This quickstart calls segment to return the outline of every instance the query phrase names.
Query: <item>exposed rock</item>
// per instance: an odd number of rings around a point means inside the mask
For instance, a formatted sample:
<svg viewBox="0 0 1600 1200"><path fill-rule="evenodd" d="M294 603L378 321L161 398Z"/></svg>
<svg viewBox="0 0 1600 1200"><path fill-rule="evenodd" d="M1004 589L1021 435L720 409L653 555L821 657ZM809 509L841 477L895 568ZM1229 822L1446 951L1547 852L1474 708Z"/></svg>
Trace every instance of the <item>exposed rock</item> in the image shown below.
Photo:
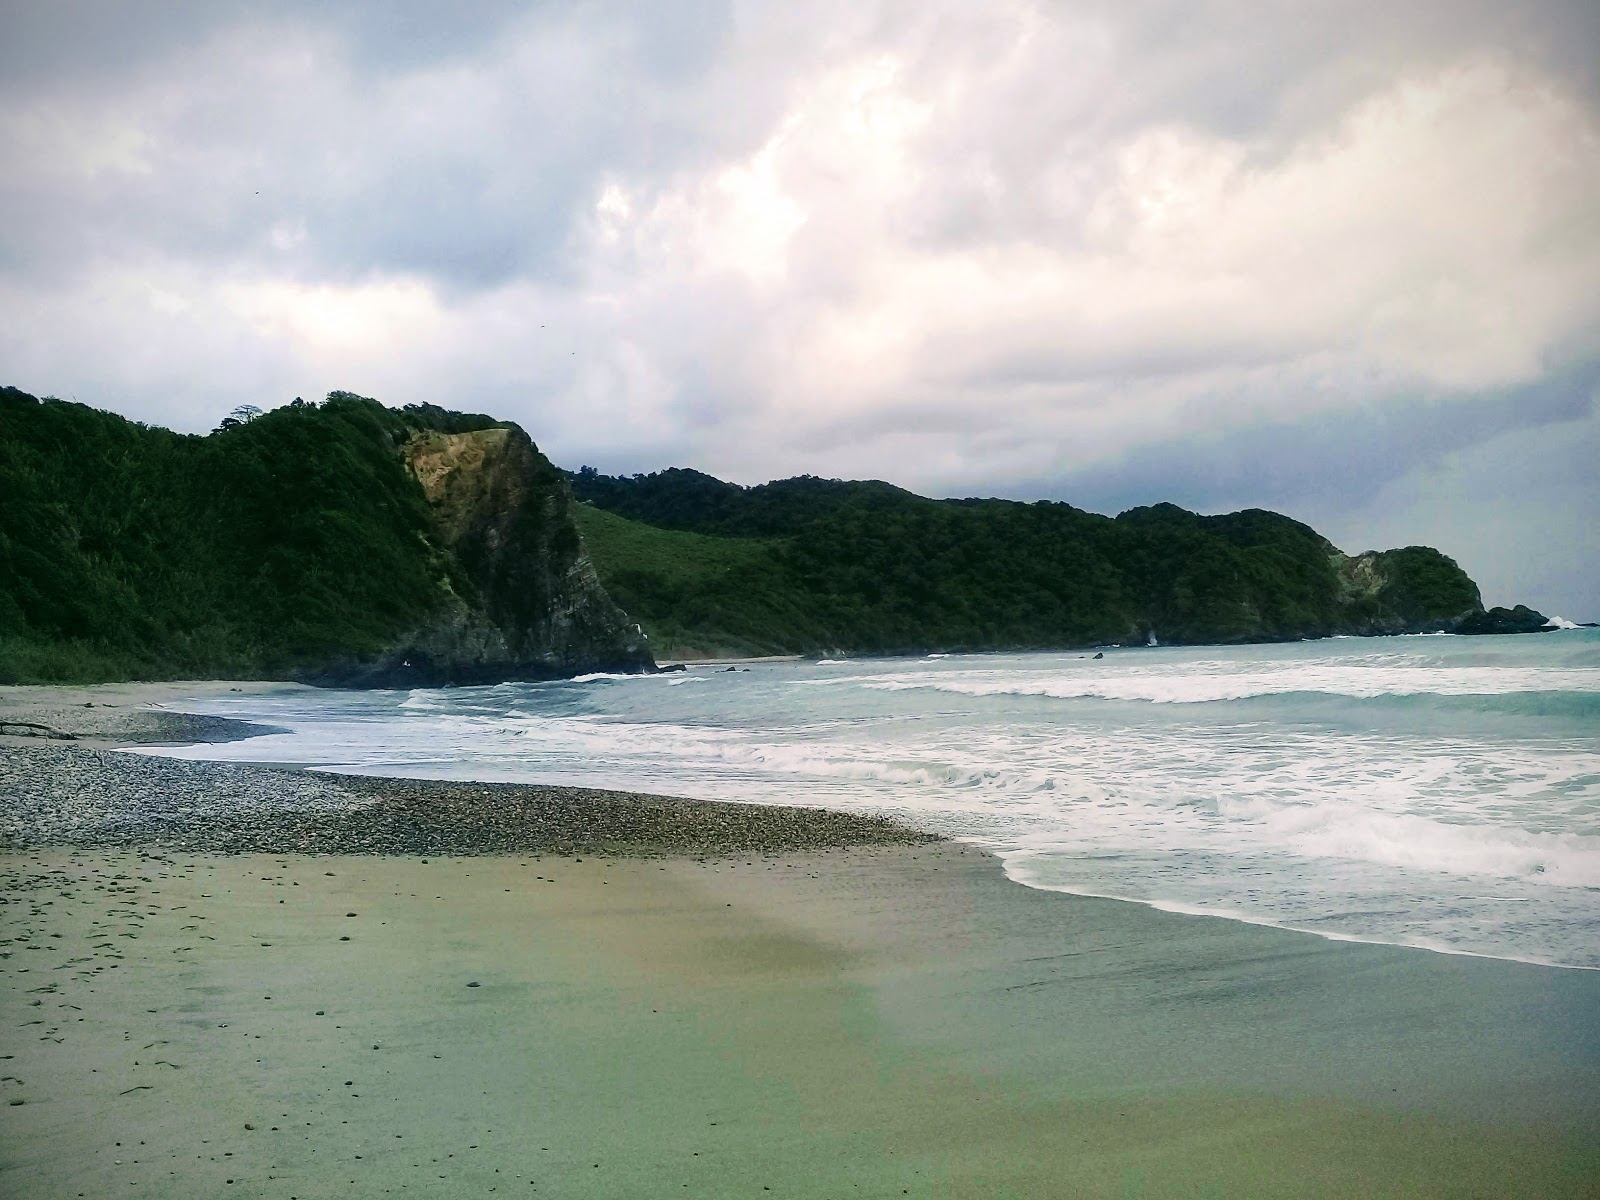
<svg viewBox="0 0 1600 1200"><path fill-rule="evenodd" d="M594 671L647 672L656 669L645 635L604 592L573 520L570 486L518 426L499 425L462 432L418 431L401 447L405 462L422 487L435 516L439 540L459 563L459 574L445 580L448 603L435 619L369 664L343 663L326 673L323 680L370 686L426 686L556 678Z"/></svg>
<svg viewBox="0 0 1600 1200"><path fill-rule="evenodd" d="M1416 546L1387 551L1368 551L1352 557L1328 546L1339 581L1337 601L1339 618L1331 632L1366 636L1409 633L1454 632L1460 624L1483 611L1479 589L1453 559L1431 548Z"/></svg>
<svg viewBox="0 0 1600 1200"><path fill-rule="evenodd" d="M1453 632L1461 634L1510 634L1554 631L1558 626L1551 625L1543 614L1519 604L1513 608L1495 607L1483 612L1473 614L1458 624Z"/></svg>

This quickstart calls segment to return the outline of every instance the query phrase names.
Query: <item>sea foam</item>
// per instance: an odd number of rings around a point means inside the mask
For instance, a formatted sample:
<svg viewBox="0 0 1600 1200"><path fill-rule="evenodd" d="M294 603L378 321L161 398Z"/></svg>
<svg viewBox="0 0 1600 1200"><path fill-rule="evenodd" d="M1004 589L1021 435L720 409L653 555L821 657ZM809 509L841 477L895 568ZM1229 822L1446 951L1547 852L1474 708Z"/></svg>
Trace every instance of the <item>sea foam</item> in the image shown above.
<svg viewBox="0 0 1600 1200"><path fill-rule="evenodd" d="M586 784L710 798L878 811L992 848L1015 878L1041 888L1105 895L1344 937L1598 968L1600 957L1600 636L1580 629L1550 638L1355 639L1272 647L1108 650L1103 659L1067 654L765 664L735 675L589 676L582 681L385 693L314 692L204 698L187 707L284 726L293 732L221 745L155 752L251 761L297 761L335 770L432 777Z"/></svg>

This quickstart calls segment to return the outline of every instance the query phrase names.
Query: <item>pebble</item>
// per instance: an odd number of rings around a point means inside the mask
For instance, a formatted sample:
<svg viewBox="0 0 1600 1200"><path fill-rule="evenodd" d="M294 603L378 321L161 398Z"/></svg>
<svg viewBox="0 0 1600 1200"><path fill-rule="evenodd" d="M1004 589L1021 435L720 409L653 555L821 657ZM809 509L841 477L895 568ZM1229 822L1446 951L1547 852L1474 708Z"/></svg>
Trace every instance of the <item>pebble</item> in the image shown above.
<svg viewBox="0 0 1600 1200"><path fill-rule="evenodd" d="M463 856L494 854L747 856L872 844L917 844L938 840L883 817L806 808L746 805L572 787L327 776L256 766L106 753L70 744L10 746L0 758L0 848L15 850L52 845L225 853L301 853Z"/></svg>

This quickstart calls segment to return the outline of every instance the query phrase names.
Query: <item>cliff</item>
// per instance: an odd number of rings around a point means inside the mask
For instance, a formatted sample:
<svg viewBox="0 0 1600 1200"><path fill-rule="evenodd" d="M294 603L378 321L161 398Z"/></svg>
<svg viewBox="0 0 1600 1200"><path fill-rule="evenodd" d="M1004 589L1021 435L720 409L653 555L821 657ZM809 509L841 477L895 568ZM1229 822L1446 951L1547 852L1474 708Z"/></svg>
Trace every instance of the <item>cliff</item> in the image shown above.
<svg viewBox="0 0 1600 1200"><path fill-rule="evenodd" d="M603 590L573 519L570 487L523 430L513 425L452 433L425 428L414 431L399 447L403 459L431 507L436 538L456 558L467 586L450 592L440 611L421 628L401 638L370 663L342 664L324 673L325 678L370 685L465 684L564 677L594 671L639 672L655 669L646 637Z"/></svg>
<svg viewBox="0 0 1600 1200"><path fill-rule="evenodd" d="M601 588L573 521L569 485L519 428L424 405L397 411L345 392L228 422L207 436L181 435L79 405L0 388L0 683L231 676L299 679L332 684L403 686L550 678L600 670L653 670L646 640Z"/></svg>
<svg viewBox="0 0 1600 1200"><path fill-rule="evenodd" d="M1332 632L1355 635L1466 631L1471 621L1484 611L1478 588L1453 560L1429 547L1411 547L1384 552L1369 551L1350 557L1330 548L1339 575L1338 614Z"/></svg>

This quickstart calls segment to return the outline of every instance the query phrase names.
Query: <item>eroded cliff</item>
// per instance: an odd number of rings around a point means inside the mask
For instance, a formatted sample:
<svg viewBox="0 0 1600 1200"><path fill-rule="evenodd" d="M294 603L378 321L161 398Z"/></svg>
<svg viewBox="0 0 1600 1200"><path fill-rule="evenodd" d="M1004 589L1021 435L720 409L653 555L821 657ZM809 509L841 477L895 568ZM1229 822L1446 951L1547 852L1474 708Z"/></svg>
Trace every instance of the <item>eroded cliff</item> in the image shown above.
<svg viewBox="0 0 1600 1200"><path fill-rule="evenodd" d="M1483 609L1479 589L1453 559L1430 547L1413 546L1389 551L1367 551L1351 557L1329 547L1338 578L1338 617L1331 632L1361 636L1429 632L1455 632Z"/></svg>
<svg viewBox="0 0 1600 1200"><path fill-rule="evenodd" d="M396 410L346 392L224 422L208 436L178 435L83 406L0 388L0 683L176 678L285 678L340 685L427 686L653 669L651 650L635 619L659 635L664 655L703 645L762 652L898 653L922 649L1043 649L1104 643L1272 641L1340 633L1513 632L1546 628L1536 611L1483 610L1477 588L1453 560L1425 546L1344 556L1308 525L1260 509L1207 517L1164 503L1105 517L1055 502L926 499L883 483L799 478L747 489L689 471L616 479L581 470L571 485L516 425L424 404ZM593 537L600 573L591 563L582 537Z"/></svg>
<svg viewBox="0 0 1600 1200"><path fill-rule="evenodd" d="M347 663L333 673L348 682L388 686L486 683L557 678L598 671L639 672L655 669L646 636L607 595L596 574L573 519L570 486L521 428L501 423L491 427L452 432L429 428L415 429L398 447L407 468L421 486L431 511L437 542L454 558L454 567L441 581L447 597L436 617L397 642L372 663Z"/></svg>

